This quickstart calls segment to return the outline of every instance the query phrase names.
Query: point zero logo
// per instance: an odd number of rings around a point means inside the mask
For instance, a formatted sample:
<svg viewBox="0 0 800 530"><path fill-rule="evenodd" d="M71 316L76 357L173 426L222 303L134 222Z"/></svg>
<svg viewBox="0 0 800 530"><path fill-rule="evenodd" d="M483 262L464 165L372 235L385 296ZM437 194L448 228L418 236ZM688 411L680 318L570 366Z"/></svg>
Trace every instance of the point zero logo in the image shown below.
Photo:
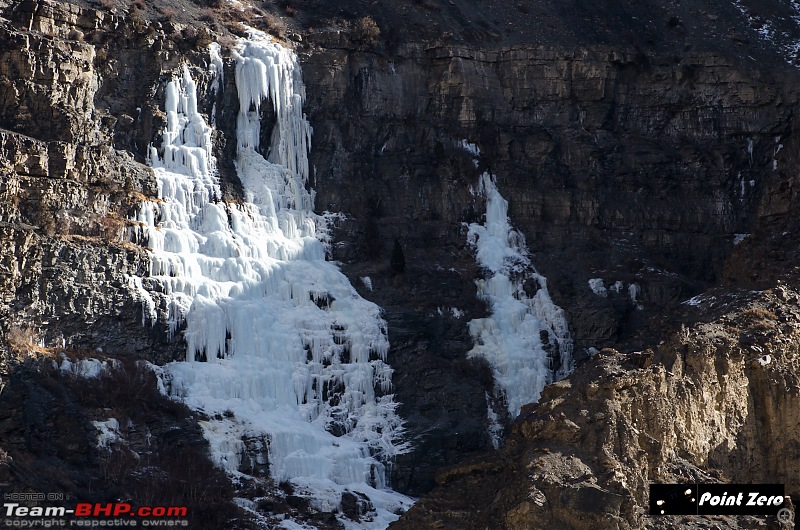
<svg viewBox="0 0 800 530"><path fill-rule="evenodd" d="M769 515L776 516L785 509L784 485L766 484L650 484L650 515Z"/></svg>

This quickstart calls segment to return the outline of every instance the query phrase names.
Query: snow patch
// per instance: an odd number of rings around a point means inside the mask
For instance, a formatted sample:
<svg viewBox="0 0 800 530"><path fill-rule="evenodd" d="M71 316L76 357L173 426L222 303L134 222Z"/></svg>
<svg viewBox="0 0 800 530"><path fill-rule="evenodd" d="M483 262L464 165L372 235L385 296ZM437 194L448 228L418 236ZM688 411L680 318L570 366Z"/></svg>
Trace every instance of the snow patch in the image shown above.
<svg viewBox="0 0 800 530"><path fill-rule="evenodd" d="M492 407L490 395L486 394L487 408L487 416L489 423L487 428L493 448L498 449L501 447L502 443L503 428L499 421L498 416Z"/></svg>
<svg viewBox="0 0 800 530"><path fill-rule="evenodd" d="M636 305L637 309L641 309L644 307L637 301L641 293L641 288L638 283L631 283L628 288L628 292L630 300Z"/></svg>
<svg viewBox="0 0 800 530"><path fill-rule="evenodd" d="M479 165L479 160L481 152L479 148L476 144L472 143L465 139L461 139L456 145L468 153L473 156L473 164L476 169Z"/></svg>
<svg viewBox="0 0 800 530"><path fill-rule="evenodd" d="M687 305L691 306L698 307L705 303L709 302L713 303L716 299L716 297L708 294L702 293L680 303L683 305Z"/></svg>
<svg viewBox="0 0 800 530"><path fill-rule="evenodd" d="M110 361L106 360L101 361L95 358L79 359L73 362L64 356L59 367L61 371L80 377L87 378L97 378L102 374L107 372L112 368L116 367L119 361L113 360Z"/></svg>
<svg viewBox="0 0 800 530"><path fill-rule="evenodd" d="M761 39L777 49L783 56L785 61L792 66L800 68L800 40L797 36L800 29L800 3L795 0L790 0L790 4L796 15L790 17L794 23L794 31L790 33L779 29L774 22L764 18L764 13L753 11L741 0L733 0L733 4L747 20L750 27L759 35ZM750 146L752 146L752 140L748 140Z"/></svg>
<svg viewBox="0 0 800 530"><path fill-rule="evenodd" d="M360 279L362 283L369 291L373 291L373 284L371 278L372 277L366 276L365 277L361 277Z"/></svg>
<svg viewBox="0 0 800 530"><path fill-rule="evenodd" d="M481 153L479 148L476 144L472 143L465 139L461 139L457 144L457 146L470 154L474 157L479 158Z"/></svg>
<svg viewBox="0 0 800 530"><path fill-rule="evenodd" d="M777 136L774 138L775 146L773 153L772 162L772 167L773 171L777 171L778 167L778 163L777 156L779 152L783 149L784 145L780 141L780 136Z"/></svg>

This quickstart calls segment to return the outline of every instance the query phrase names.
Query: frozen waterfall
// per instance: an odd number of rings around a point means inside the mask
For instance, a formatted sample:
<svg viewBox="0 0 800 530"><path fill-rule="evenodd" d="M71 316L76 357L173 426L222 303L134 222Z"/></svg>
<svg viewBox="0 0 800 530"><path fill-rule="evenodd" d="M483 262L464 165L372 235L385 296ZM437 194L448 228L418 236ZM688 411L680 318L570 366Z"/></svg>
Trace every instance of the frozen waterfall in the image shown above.
<svg viewBox="0 0 800 530"><path fill-rule="evenodd" d="M484 357L491 363L495 378L512 418L517 416L524 404L537 401L543 388L556 378L565 376L572 368L572 342L564 311L552 302L547 287L546 279L535 270L530 260L523 235L511 227L508 217L508 203L499 192L491 174L485 173L480 176L478 193L486 198L486 219L483 224L473 223L468 226L468 240L476 249L478 263L489 271L488 277L477 281L478 297L487 302L491 311L490 317L471 320L469 330L476 343L468 355ZM560 363L560 370L554 371L551 361L556 355Z"/></svg>
<svg viewBox="0 0 800 530"><path fill-rule="evenodd" d="M325 248L319 237L325 222L313 212L314 194L306 188L311 130L302 110L305 92L296 55L257 33L241 41L233 54L240 111L237 120L237 171L245 192L244 203L223 202L211 146L212 130L198 110L195 82L186 66L166 87L166 122L161 149L151 148L150 159L158 180L159 200L142 204L133 238L151 249L150 293L168 316L172 333L182 332L187 344L186 361L168 364L164 371L169 392L211 419L202 423L215 461L236 476L243 457L244 439L266 441L271 475L276 481L289 480L300 491L310 492L318 509L334 510L347 489L368 496L377 510L371 521L348 527L383 528L412 502L387 488L386 463L406 448L400 439L402 428L391 393L392 369L385 363L389 345L379 307L361 298L337 266L325 260ZM268 153L258 153L261 109L270 104L276 116ZM219 48L212 45L212 74L222 76ZM146 304L150 319L155 317L155 303Z"/></svg>

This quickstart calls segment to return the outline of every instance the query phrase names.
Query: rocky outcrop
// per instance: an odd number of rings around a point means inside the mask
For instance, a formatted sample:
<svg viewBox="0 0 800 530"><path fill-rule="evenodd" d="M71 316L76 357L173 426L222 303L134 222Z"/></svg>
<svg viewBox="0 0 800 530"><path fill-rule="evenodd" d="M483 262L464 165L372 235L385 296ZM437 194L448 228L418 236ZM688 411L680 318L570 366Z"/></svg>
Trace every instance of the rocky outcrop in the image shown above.
<svg viewBox="0 0 800 530"><path fill-rule="evenodd" d="M499 190L509 198L509 217L526 235L536 262L571 315L579 347L604 346L631 335L625 324L634 304L615 309L610 301L592 300L589 278L640 286L639 301L656 310L676 304L717 278L735 235L754 227L763 190L789 174L787 143L775 156L779 143L792 142L793 107L797 99L797 75L743 65L718 53L696 51L679 56L656 56L600 46L577 50L537 47L519 47L489 51L454 46L406 47L388 57L334 49L313 50L304 71L311 89L309 111L315 126L318 201L320 208L351 213L359 222L346 240L362 240L361 255L340 254L345 262L369 259L364 237L367 220L376 220L384 257L396 236L417 252L407 261L447 265L464 246L459 224L481 210L468 191L480 170L491 170L497 177ZM470 156L454 147L464 137L481 148L481 167L471 171ZM598 309L584 308L587 297ZM592 318L592 311L610 316Z"/></svg>
<svg viewBox="0 0 800 530"><path fill-rule="evenodd" d="M706 528L710 521L699 518L646 516L650 482L733 482L786 484L786 493L797 499L799 462L795 448L800 438L795 410L798 404L798 347L800 320L797 291L782 287L762 293L732 297L705 295L693 311L723 313L712 320L683 329L653 350L626 353L605 349L577 370L570 379L548 386L538 404L528 406L515 422L506 446L499 452L440 471L436 479L441 485L389 528L675 528ZM746 518L727 518L725 527L749 527Z"/></svg>
<svg viewBox="0 0 800 530"><path fill-rule="evenodd" d="M181 61L172 51L178 48L167 28L139 25L129 19L95 10L47 2L2 3L0 93L0 159L2 211L2 276L3 330L22 328L49 346L108 350L151 358L165 363L180 351L165 340L164 325L143 326L141 287L132 283L132 276L146 276L150 260L141 247L125 243L130 215L142 200L157 195L153 173L141 162L163 115L152 96L158 92L162 69L169 71Z"/></svg>
<svg viewBox="0 0 800 530"><path fill-rule="evenodd" d="M206 458L207 446L197 419L186 407L160 394L152 371L143 365L128 361L105 361L105 368L89 378L74 368L82 362L72 354L74 363L63 362L59 365L50 359L30 359L21 363L4 382L0 396L0 432L3 441L0 453L0 480L8 490L16 492L50 492L63 494L66 507L74 507L75 502L117 502L124 498L138 504L155 503L188 506L186 521L194 528L253 528L253 522L232 503L233 489L227 476Z"/></svg>

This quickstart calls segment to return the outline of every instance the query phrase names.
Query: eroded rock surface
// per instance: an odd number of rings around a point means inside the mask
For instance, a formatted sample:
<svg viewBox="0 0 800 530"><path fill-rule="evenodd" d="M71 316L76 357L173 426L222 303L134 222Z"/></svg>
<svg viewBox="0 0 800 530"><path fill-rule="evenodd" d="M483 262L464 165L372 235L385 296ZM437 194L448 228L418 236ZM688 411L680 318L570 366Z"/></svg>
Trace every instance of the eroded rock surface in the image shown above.
<svg viewBox="0 0 800 530"><path fill-rule="evenodd" d="M798 378L800 319L797 291L782 287L767 292L742 294L723 303L735 305L716 318L683 329L652 350L623 353L606 348L578 369L569 379L549 386L538 404L528 406L515 421L506 446L497 453L441 470L436 477L440 486L389 528L675 528L710 528L719 523L729 528L749 528L760 523L758 519L738 518L649 517L646 512L650 482L730 482L786 484L786 493L797 499L799 463L796 449L800 435L796 413L800 391ZM698 307L700 311L714 311L722 300L710 294Z"/></svg>

